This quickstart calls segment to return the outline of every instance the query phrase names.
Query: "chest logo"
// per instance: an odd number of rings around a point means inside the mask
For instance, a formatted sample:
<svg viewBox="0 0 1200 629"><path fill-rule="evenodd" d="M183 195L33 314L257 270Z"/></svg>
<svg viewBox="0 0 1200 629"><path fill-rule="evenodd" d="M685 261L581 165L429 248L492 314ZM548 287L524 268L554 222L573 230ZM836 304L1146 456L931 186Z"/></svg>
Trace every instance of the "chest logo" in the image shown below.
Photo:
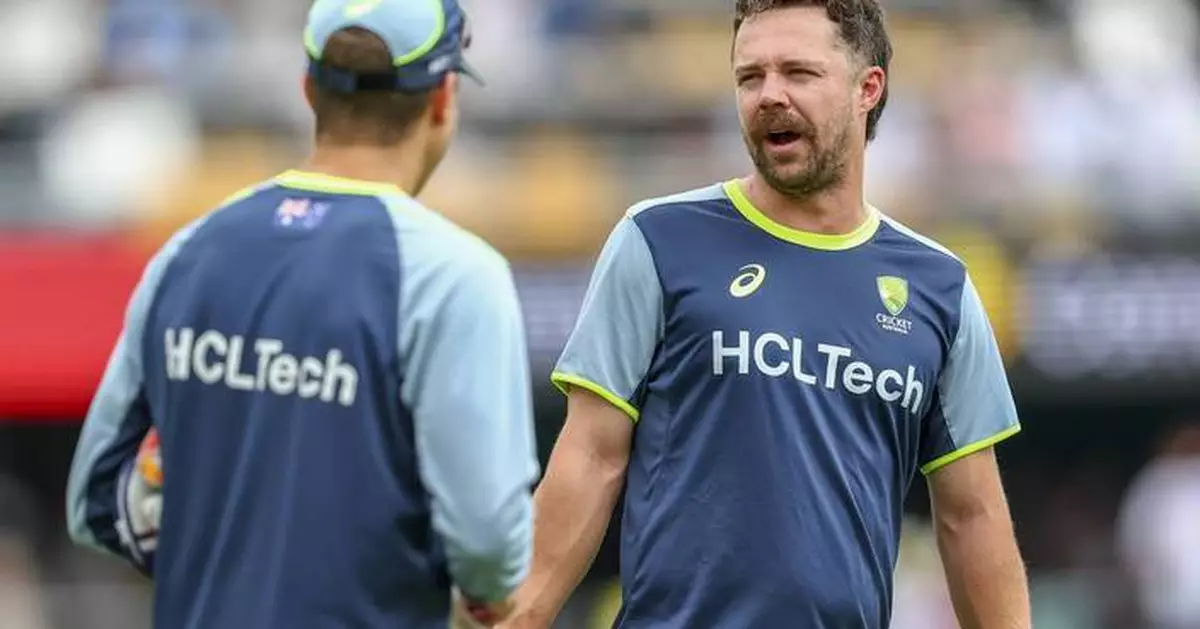
<svg viewBox="0 0 1200 629"><path fill-rule="evenodd" d="M765 280L767 273L766 269L762 265L756 264L750 264L739 269L739 274L735 277L730 285L729 290L730 295L736 298L744 298L749 296L756 292L761 286Z"/></svg>
<svg viewBox="0 0 1200 629"><path fill-rule="evenodd" d="M907 308L909 301L909 284L904 278L893 276L878 276L877 281L877 289L883 305L889 314L879 313L876 317L877 323L885 330L905 335L909 334L912 328L912 321L899 316Z"/></svg>
<svg viewBox="0 0 1200 629"><path fill-rule="evenodd" d="M894 316L900 315L907 307L909 296L908 284L905 279L893 276L879 276L877 280L878 291L883 304L889 313Z"/></svg>

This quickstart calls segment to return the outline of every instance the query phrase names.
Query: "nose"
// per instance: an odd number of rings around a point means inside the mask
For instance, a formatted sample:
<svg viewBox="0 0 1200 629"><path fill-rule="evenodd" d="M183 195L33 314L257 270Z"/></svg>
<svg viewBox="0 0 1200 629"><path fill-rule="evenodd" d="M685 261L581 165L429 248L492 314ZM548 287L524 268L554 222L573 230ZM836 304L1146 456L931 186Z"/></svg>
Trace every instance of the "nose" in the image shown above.
<svg viewBox="0 0 1200 629"><path fill-rule="evenodd" d="M766 74L761 84L761 88L759 92L759 109L768 109L786 106L788 101L786 91L786 87L784 79L777 73L772 72Z"/></svg>

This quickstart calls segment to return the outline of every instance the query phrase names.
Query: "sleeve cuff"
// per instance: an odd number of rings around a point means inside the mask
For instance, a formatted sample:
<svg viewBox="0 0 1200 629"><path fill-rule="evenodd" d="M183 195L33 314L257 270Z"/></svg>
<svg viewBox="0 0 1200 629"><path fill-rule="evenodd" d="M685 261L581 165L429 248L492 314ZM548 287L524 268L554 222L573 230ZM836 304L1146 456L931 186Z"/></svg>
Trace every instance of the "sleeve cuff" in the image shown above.
<svg viewBox="0 0 1200 629"><path fill-rule="evenodd" d="M628 415L635 424L640 418L640 411L628 402L605 387L586 378L579 376L556 371L551 376L551 381L563 394L569 394L569 387L574 386L587 390L599 396Z"/></svg>
<svg viewBox="0 0 1200 629"><path fill-rule="evenodd" d="M1021 431L1021 424L1016 424L1003 431L992 436L975 442L948 453L924 465L920 469L923 475L927 476L941 468L954 462L999 443L1015 435Z"/></svg>

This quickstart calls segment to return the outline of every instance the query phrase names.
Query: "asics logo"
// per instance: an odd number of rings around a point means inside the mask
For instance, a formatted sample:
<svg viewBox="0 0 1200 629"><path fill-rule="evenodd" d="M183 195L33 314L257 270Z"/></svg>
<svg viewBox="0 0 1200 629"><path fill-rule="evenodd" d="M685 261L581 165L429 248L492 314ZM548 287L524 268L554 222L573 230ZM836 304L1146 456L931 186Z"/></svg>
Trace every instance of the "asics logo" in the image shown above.
<svg viewBox="0 0 1200 629"><path fill-rule="evenodd" d="M765 280L767 273L766 269L762 265L756 264L750 264L739 269L740 273L733 280L729 288L729 294L735 298L744 298L749 296L756 292L761 286Z"/></svg>

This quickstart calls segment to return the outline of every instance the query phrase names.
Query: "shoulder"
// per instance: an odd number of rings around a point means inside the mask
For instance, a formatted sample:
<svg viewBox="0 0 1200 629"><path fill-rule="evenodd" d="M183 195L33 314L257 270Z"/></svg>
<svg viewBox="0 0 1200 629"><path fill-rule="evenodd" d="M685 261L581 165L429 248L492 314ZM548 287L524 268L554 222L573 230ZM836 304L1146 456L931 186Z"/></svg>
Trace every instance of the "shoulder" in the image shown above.
<svg viewBox="0 0 1200 629"><path fill-rule="evenodd" d="M978 295L972 283L968 266L964 260L940 242L913 229L876 209L881 219L880 232L874 241L888 250L888 258L897 262L894 274L931 304L944 322L950 339L956 337L964 323L977 318L981 311Z"/></svg>
<svg viewBox="0 0 1200 629"><path fill-rule="evenodd" d="M966 266L962 259L939 242L911 228L897 220L876 209L881 219L881 224L897 239L908 243L919 253L923 253L934 259L942 262L949 266L964 270Z"/></svg>
<svg viewBox="0 0 1200 629"><path fill-rule="evenodd" d="M175 231L166 240L154 253L150 258L145 268L143 279L144 283L155 286L161 281L169 266L177 259L196 241L196 237L211 220L215 216L221 211L220 207L196 218Z"/></svg>
<svg viewBox="0 0 1200 629"><path fill-rule="evenodd" d="M644 199L630 206L625 213L625 217L632 220L638 220L676 210L683 210L718 202L726 202L727 197L722 183L716 183L702 187L663 196Z"/></svg>
<svg viewBox="0 0 1200 629"><path fill-rule="evenodd" d="M697 218L731 214L732 206L721 182L672 194L644 199L628 207L615 227L609 240L627 247L654 250L671 245Z"/></svg>
<svg viewBox="0 0 1200 629"><path fill-rule="evenodd" d="M472 276L485 281L511 281L510 263L503 255L484 239L410 197L396 195L380 197L387 209L399 246L402 268L407 275L438 275L447 279Z"/></svg>

